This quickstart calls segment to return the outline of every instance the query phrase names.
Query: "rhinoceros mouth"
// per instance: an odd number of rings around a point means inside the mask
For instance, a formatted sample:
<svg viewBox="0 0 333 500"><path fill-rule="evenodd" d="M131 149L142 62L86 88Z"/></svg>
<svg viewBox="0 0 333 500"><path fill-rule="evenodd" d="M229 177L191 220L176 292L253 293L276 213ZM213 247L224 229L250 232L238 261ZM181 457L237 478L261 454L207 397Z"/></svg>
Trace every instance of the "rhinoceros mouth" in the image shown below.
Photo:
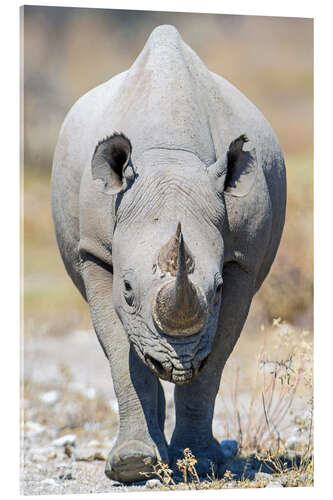
<svg viewBox="0 0 333 500"><path fill-rule="evenodd" d="M207 362L208 356L201 361L198 366L189 368L178 368L174 367L171 363L162 363L147 353L144 358L146 363L153 372L160 378L176 384L177 385L181 385L189 383L192 380L199 374Z"/></svg>
<svg viewBox="0 0 333 500"><path fill-rule="evenodd" d="M187 338L172 339L157 333L148 326L144 321L140 321L138 328L134 330L132 325L128 325L128 330L129 340L135 354L155 375L161 379L180 385L188 383L201 373L206 364L210 354L214 333L213 329L209 329L205 335L196 335L191 337L189 342Z"/></svg>

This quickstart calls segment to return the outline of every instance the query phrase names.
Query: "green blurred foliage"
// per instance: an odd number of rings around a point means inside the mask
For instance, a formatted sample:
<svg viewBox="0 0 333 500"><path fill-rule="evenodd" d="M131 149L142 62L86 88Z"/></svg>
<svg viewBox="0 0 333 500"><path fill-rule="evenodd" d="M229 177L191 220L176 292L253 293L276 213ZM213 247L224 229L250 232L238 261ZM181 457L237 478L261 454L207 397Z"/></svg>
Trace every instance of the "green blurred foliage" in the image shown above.
<svg viewBox="0 0 333 500"><path fill-rule="evenodd" d="M261 321L276 316L301 323L310 329L312 325L313 252L313 24L310 19L173 13L115 10L25 6L22 11L23 38L22 79L24 94L24 276L25 318L29 326L41 321L50 326L58 322L62 328L88 324L88 310L66 274L56 247L49 204L49 182L53 153L62 121L73 103L85 92L129 67L134 61L154 27L161 24L174 24L184 39L197 53L208 68L226 78L255 103L271 123L278 137L285 155L288 185L287 221L280 249L268 279L254 302L253 310Z"/></svg>

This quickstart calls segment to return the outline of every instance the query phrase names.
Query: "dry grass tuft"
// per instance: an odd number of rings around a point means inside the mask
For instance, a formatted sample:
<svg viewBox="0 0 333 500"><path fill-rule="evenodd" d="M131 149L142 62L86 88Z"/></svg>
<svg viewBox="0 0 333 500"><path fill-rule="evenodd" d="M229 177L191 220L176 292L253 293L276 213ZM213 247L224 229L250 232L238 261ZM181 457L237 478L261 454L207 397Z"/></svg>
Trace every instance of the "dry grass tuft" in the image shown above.
<svg viewBox="0 0 333 500"><path fill-rule="evenodd" d="M228 381L232 388L231 393L231 409L228 414L227 420L235 423L233 428L226 429L227 438L236 435L239 443L240 450L248 453L274 448L279 450L284 448L292 429L299 441L305 442L312 440L313 388L313 344L312 337L309 331L296 329L279 318L274 320L272 328L261 327L263 337L263 341L256 360L254 373L241 373L239 366L235 369ZM247 386L249 375L253 381L249 399L244 403L240 385ZM228 403L222 398L227 409ZM246 381L241 380L241 376L246 377Z"/></svg>

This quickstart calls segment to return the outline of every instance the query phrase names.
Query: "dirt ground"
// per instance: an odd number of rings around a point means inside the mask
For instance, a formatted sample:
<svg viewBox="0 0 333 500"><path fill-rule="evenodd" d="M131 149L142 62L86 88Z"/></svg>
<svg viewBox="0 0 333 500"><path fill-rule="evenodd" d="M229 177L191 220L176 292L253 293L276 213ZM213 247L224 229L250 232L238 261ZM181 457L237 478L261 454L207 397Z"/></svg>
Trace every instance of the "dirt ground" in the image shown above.
<svg viewBox="0 0 333 500"><path fill-rule="evenodd" d="M147 489L155 485L145 483L128 486L110 481L104 474L105 460L113 444L117 430L117 404L112 385L108 364L93 332L88 330L82 330L66 335L39 335L28 337L24 343L24 380L23 395L21 492L26 495L51 494L94 493L116 491L133 491ZM232 434L235 427L232 415L227 409L233 405L225 389L225 396L218 395L214 423L214 432L218 439L237 438L236 434ZM247 473L255 481L258 470L270 472L259 463L253 463L249 468L249 461L241 458L227 467L240 477ZM174 423L172 395L173 389L171 384L163 381L167 403L166 438L170 438ZM284 422L289 437L296 433L296 428L291 423L291 417ZM240 407L246 407L250 398L248 394L242 392ZM233 371L238 356L237 351L226 373L227 381L229 372ZM301 408L305 401L301 398L293 403Z"/></svg>

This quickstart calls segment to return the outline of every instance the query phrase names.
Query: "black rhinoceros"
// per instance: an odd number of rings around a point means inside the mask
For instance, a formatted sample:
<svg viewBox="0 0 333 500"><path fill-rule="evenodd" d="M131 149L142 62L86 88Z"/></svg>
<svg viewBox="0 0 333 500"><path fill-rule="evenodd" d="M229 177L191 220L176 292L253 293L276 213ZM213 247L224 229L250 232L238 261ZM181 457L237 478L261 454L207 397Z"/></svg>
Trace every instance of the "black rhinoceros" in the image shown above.
<svg viewBox="0 0 333 500"><path fill-rule="evenodd" d="M149 471L157 460L168 461L172 467L184 448L189 447L198 460L200 474L208 472L212 461L217 472L223 460L222 449L212 433L214 406L223 368L240 334L253 297L268 273L278 248L285 219L286 190L284 160L277 139L268 122L253 104L233 86L221 77L209 71L172 25L155 28L132 67L84 95L71 109L63 124L54 156L52 183L52 210L58 245L67 271L89 306L95 331L110 365L119 408L119 428L116 442L106 463L106 474L112 479L131 482L142 478L141 472ZM175 384L176 423L170 445L164 437L165 397L159 378Z"/></svg>

